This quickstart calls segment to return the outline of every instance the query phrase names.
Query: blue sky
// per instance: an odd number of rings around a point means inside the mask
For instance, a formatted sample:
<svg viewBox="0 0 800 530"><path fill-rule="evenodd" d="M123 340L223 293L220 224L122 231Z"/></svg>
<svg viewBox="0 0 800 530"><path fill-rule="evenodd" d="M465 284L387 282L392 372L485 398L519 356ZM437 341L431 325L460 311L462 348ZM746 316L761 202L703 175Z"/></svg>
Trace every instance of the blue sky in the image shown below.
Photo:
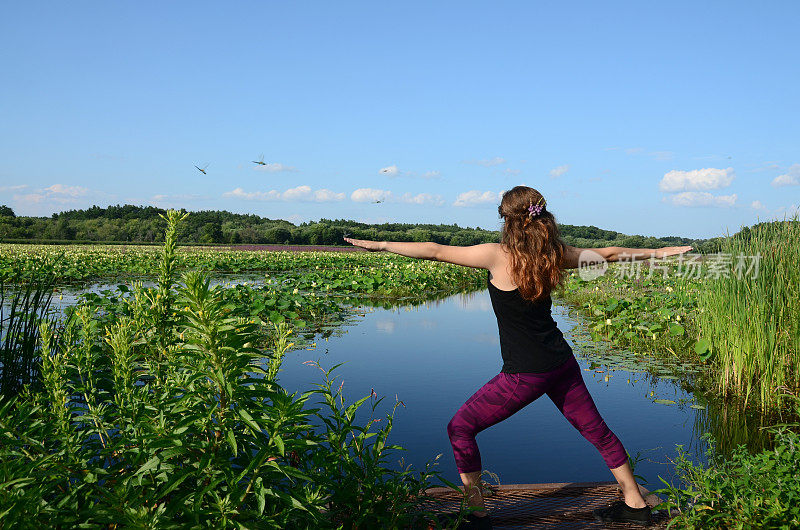
<svg viewBox="0 0 800 530"><path fill-rule="evenodd" d="M0 200L20 214L41 215L72 208L123 203L247 212L299 222L324 218L441 223L497 229L498 193L520 183L538 188L561 223L590 224L627 233L708 237L796 210L800 200L800 68L796 30L800 7L797 2L402 2L46 2L6 3L0 21ZM263 154L265 167L251 163ZM194 167L209 165L205 176Z"/></svg>

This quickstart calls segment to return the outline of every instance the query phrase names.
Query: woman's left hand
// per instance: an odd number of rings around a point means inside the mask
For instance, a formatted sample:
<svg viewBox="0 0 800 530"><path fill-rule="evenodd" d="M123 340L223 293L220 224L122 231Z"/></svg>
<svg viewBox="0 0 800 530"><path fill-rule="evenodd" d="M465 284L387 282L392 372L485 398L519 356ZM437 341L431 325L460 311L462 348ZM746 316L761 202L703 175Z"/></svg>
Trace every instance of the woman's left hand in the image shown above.
<svg viewBox="0 0 800 530"><path fill-rule="evenodd" d="M383 250L383 246L384 242L380 241L360 240L347 237L342 238L347 242L355 246L364 248L370 251L379 251Z"/></svg>

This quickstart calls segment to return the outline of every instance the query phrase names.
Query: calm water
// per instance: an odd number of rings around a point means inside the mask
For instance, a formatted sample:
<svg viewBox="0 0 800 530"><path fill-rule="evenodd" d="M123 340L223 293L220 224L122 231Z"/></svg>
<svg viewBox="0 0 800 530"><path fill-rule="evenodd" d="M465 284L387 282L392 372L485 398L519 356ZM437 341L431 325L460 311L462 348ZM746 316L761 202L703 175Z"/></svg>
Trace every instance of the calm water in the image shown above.
<svg viewBox="0 0 800 530"><path fill-rule="evenodd" d="M405 446L404 461L420 468L437 454L443 454L438 468L450 479L458 479L446 430L447 422L466 399L501 369L497 326L487 290L428 303L414 308L384 309L364 308L365 316L342 336L319 342L315 350L289 352L278 379L289 390L308 390L321 380L321 371L302 362L317 359L325 368L344 362L335 372L343 383L347 402L369 395L373 388L390 405L397 397L407 406L398 408L390 442ZM654 382L643 374L618 371L608 374L588 370L590 361L577 354L587 385L601 414L632 455L643 454L635 472L643 476L651 490L661 486L658 476L672 478L667 458L675 457L675 444L697 448L699 435L694 428L696 411L687 405L664 405L652 403L655 398L679 400L691 398L669 381ZM507 420L480 433L477 438L485 468L499 475L501 483L528 483L614 480L599 454L566 420L545 395ZM554 317L577 353L570 331L577 324L564 307L554 306Z"/></svg>
<svg viewBox="0 0 800 530"><path fill-rule="evenodd" d="M88 292L97 293L108 290L114 292L119 285L125 285L130 288L134 283L128 278L117 281L98 281L74 287L70 286L61 287L53 297L51 307L56 310L62 311L66 308L78 304L83 294ZM210 276L212 286L217 285L228 287L243 284L255 287L264 285L266 278L264 273L233 273L227 274L215 273ZM156 282L152 279L143 277L139 280L145 288L156 287Z"/></svg>

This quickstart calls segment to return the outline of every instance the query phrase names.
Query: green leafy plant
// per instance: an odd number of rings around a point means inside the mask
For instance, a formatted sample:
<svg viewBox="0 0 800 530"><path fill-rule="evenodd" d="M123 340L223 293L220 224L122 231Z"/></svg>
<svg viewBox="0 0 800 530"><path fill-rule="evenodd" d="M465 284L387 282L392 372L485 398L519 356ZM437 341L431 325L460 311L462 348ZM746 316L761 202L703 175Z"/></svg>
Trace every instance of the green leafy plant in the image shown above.
<svg viewBox="0 0 800 530"><path fill-rule="evenodd" d="M678 485L672 484L661 478L666 487L654 492L667 498L658 508L668 510L673 517L670 526L694 529L728 528L749 529L785 529L800 527L800 436L791 430L780 428L775 430L775 447L751 454L743 445L734 450L727 458L717 453L711 439L706 466L693 463L682 446L678 446L678 456L674 462L678 475Z"/></svg>
<svg viewBox="0 0 800 530"><path fill-rule="evenodd" d="M136 286L108 306L85 302L72 310L59 333L46 322L40 328L42 389L28 387L15 399L0 403L0 518L13 528L76 527L350 528L407 526L426 519L416 508L435 473L429 466L420 472L387 465L398 446L388 444L394 413L361 423L355 414L370 397L348 404L326 371L320 387L300 394L287 392L278 382L279 367L292 330L285 324L266 324L256 317L239 315L220 287L213 287L207 275L196 270L176 279L174 247L168 243L181 217L171 211L157 287ZM266 330L271 334L271 350L257 347ZM321 396L323 409L309 407L313 396Z"/></svg>

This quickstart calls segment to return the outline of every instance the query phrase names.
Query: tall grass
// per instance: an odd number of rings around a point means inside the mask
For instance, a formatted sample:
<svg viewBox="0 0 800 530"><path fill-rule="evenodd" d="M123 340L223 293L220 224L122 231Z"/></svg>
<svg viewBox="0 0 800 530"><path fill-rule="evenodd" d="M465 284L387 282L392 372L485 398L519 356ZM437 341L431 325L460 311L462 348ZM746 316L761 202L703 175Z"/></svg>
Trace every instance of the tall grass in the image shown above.
<svg viewBox="0 0 800 530"><path fill-rule="evenodd" d="M43 319L52 319L50 308L55 284L57 279L52 264L46 260L21 284L6 284L0 277L0 397L16 395L23 386L37 383L39 375L39 322Z"/></svg>
<svg viewBox="0 0 800 530"><path fill-rule="evenodd" d="M701 336L710 341L719 371L717 384L720 393L739 395L747 403L756 402L764 410L780 406L783 396L800 388L800 221L796 215L792 219L758 225L745 233L726 238L722 245L721 255L730 255L732 260L716 278L710 278L699 299ZM755 275L745 269L737 273L740 256L759 256L758 271Z"/></svg>

